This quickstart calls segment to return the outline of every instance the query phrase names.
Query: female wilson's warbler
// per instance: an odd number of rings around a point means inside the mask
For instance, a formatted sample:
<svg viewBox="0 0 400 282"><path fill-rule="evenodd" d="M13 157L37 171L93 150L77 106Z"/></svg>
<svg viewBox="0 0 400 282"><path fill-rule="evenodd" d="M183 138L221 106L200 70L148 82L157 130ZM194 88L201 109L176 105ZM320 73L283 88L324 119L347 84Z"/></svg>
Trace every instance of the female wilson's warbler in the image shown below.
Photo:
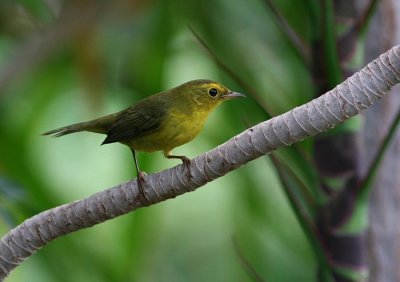
<svg viewBox="0 0 400 282"><path fill-rule="evenodd" d="M135 150L147 152L163 151L165 158L179 158L187 167L190 162L187 157L170 154L174 148L190 141L200 132L210 112L225 100L245 96L242 94L233 92L219 83L209 80L193 80L172 89L152 95L140 101L135 105L116 113L111 114L89 121L70 125L43 133L57 137L76 132L85 131L106 134L107 136L102 144L119 142L128 146L132 151L138 176L138 186L143 200L144 195L142 185L145 174L140 171L135 153Z"/></svg>

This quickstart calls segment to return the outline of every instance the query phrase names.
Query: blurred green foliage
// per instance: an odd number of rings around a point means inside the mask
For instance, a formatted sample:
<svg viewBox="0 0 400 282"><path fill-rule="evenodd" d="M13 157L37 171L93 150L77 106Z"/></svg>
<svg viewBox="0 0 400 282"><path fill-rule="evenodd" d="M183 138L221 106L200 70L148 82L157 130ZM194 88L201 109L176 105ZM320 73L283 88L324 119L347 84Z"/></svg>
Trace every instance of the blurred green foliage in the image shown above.
<svg viewBox="0 0 400 282"><path fill-rule="evenodd" d="M122 109L149 95L197 78L214 79L239 92L247 93L246 89L220 68L190 31L188 24L197 32L220 59L255 91L247 100L227 102L211 116L199 138L175 150L192 158L218 145L246 128L265 119L268 114L276 115L311 99L312 93L311 80L305 66L277 25L266 4L258 0L153 1L1 0L0 5L0 224L2 234L25 219L41 211L84 197L130 179L135 173L130 151L122 145L99 146L104 136L84 133L55 139L39 136L46 130L96 117ZM253 281L243 264L245 258L264 281L313 281L316 274L316 260L284 193L273 165L268 157L263 157L196 191L56 240L24 262L10 276L10 281ZM301 1L275 1L293 28L307 41L310 37L307 9ZM313 179L302 156L290 150L283 150L277 154L286 161L300 179L311 184ZM160 153L140 154L141 167L148 173L164 169L180 163L164 159ZM296 146L306 156L311 148L306 141ZM237 242L241 255L234 248L233 237Z"/></svg>

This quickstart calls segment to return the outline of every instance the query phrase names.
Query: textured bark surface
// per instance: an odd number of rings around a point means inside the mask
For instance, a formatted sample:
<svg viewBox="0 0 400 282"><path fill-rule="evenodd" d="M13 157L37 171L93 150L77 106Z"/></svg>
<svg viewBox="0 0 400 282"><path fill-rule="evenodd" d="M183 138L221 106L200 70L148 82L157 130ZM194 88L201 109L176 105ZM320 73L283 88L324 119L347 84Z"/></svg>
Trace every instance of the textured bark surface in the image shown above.
<svg viewBox="0 0 400 282"><path fill-rule="evenodd" d="M386 153L375 182L370 201L370 224L367 238L369 255L368 262L370 273L370 281L379 282L385 282L400 281L400 239L400 227L399 223L400 207L400 132L398 132L397 137ZM365 171L387 132L389 126L395 115L400 108L400 90L398 86L392 90L397 94L380 101L365 113L365 120L360 142L362 153L362 171ZM369 60L393 44L398 44L400 40L400 1L394 0L385 0L372 23L367 42L366 60ZM390 2L394 9L389 9L386 2Z"/></svg>
<svg viewBox="0 0 400 282"><path fill-rule="evenodd" d="M280 147L290 145L307 137L315 135L339 124L367 108L389 91L392 86L400 82L400 47L396 46L335 88L324 95L286 113L252 127L212 150L193 159L190 166L191 176L182 164L178 166L146 177L145 192L150 204L154 204L181 194L192 191L208 182L220 177L252 160L269 153ZM5 235L0 242L0 279L4 279L12 269L38 249L60 236L85 228L126 213L141 207L141 202L137 199L138 191L136 181L132 180L84 199L43 212L25 221Z"/></svg>

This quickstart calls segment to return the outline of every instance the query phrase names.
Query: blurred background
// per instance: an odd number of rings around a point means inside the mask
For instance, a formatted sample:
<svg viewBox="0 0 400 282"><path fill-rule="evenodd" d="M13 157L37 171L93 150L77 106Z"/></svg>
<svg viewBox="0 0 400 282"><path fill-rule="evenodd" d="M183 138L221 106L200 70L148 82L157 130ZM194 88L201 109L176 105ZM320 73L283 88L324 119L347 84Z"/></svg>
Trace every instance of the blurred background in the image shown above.
<svg viewBox="0 0 400 282"><path fill-rule="evenodd" d="M201 134L193 141L173 151L192 158L217 146L248 127L300 105L331 88L369 60L391 47L396 37L394 5L391 1L350 1L316 0L299 1L281 0L153 1L37 0L1 0L0 5L0 229L2 234L31 216L49 208L85 197L131 179L135 174L131 153L127 147L117 144L100 146L105 136L88 133L76 134L57 139L40 136L45 131L65 125L91 119L120 110L151 94L171 88L192 79L205 78L219 81L234 91L245 93L249 98L227 102L212 114ZM36 253L10 274L8 281L311 281L336 279L343 269L343 261L329 263L330 247L323 248L316 229L323 235L325 218L318 211L329 209L334 189L352 179L347 171L327 174L318 141L306 140L289 148L280 149L270 157L263 157L195 191L58 239ZM368 171L368 163L380 147L399 102L387 101L375 111L386 121L386 128L377 123L372 133L361 119L332 135L361 133L360 162L352 170ZM365 259L365 252L374 254L382 226L370 229L362 224L354 231L363 243L362 261L356 260L350 269L354 282L364 276L367 268L377 277L388 266L396 276L395 267L379 258ZM142 169L149 173L175 166L179 161L167 160L159 153L140 153L139 158ZM372 206L378 210L372 221L381 223L386 214L400 212L394 202L392 209L378 200ZM395 200L398 181L391 174L386 196ZM393 250L393 242L400 231L394 229L385 236L387 250ZM345 140L335 149L357 156ZM387 30L370 31L374 25ZM400 153L396 144L394 158ZM365 220L369 212L363 208ZM376 40L378 33L384 39Z"/></svg>

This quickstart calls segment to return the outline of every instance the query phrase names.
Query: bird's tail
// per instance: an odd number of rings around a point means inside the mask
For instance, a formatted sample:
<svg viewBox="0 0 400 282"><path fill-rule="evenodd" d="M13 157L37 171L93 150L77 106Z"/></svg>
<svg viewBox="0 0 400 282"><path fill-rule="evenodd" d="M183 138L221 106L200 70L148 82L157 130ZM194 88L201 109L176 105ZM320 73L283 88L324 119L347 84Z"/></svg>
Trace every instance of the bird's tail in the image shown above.
<svg viewBox="0 0 400 282"><path fill-rule="evenodd" d="M54 137L58 137L73 133L82 131L86 131L105 134L109 129L110 127L115 121L123 112L122 111L117 113L111 114L92 120L84 122L74 124L66 126L56 129L48 131L41 135L51 135Z"/></svg>
<svg viewBox="0 0 400 282"><path fill-rule="evenodd" d="M84 131L93 131L91 130L90 130L92 125L90 122L83 122L79 123L66 126L52 130L46 132L41 135L50 135L54 137L58 137L77 132Z"/></svg>

